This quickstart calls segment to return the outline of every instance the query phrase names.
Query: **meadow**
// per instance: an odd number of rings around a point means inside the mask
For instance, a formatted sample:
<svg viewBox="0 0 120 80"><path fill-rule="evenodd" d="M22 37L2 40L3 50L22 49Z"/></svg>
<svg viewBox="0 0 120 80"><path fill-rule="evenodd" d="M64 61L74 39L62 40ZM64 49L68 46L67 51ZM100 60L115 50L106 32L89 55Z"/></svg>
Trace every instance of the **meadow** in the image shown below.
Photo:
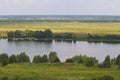
<svg viewBox="0 0 120 80"><path fill-rule="evenodd" d="M115 65L110 68L99 68L96 66L91 67L87 67L83 64L64 63L55 63L51 64L47 63L42 64L26 63L18 63L20 64L16 63L18 64L10 64L4 67L1 67L0 65L0 80L5 80L9 79L10 80L90 80L95 77L100 77L104 75L109 75L114 77L114 80L120 80L120 71L116 65L115 67Z"/></svg>
<svg viewBox="0 0 120 80"><path fill-rule="evenodd" d="M2 36L6 36L6 35L8 31L23 30L44 30L49 28L50 29L55 33L60 33L69 32L74 33L78 36L84 36L89 33L94 34L100 35L111 34L120 34L120 23L118 22L0 22L0 35Z"/></svg>

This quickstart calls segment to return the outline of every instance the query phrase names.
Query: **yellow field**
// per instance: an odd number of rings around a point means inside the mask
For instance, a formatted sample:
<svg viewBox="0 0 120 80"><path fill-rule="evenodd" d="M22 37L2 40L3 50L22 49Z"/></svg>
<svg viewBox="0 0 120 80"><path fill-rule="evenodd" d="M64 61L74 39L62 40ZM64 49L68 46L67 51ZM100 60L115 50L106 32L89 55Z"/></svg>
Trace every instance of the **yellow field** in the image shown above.
<svg viewBox="0 0 120 80"><path fill-rule="evenodd" d="M5 35L7 31L22 30L44 30L49 28L50 29L54 32L57 33L69 32L81 34L85 34L89 33L96 34L120 34L120 23L108 22L105 23L101 22L88 23L84 22L86 23L82 22L25 22L17 23L19 22L15 22L13 23L0 23L0 31L1 35Z"/></svg>

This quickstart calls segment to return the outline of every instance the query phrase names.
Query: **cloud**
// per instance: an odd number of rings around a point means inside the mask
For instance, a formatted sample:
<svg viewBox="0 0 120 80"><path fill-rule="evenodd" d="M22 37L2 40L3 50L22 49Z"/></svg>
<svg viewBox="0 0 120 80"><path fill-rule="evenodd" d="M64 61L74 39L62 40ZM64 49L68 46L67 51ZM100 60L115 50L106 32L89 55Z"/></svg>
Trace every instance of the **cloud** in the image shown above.
<svg viewBox="0 0 120 80"><path fill-rule="evenodd" d="M120 14L120 4L119 6L120 1L118 0L0 0L0 14Z"/></svg>

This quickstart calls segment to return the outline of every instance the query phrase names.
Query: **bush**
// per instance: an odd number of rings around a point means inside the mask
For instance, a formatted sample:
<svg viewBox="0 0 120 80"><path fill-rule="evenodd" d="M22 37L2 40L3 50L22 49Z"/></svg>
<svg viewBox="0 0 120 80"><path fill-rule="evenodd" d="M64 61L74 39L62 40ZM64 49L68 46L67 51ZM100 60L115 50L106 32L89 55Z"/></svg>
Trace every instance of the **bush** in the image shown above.
<svg viewBox="0 0 120 80"><path fill-rule="evenodd" d="M60 62L60 59L58 57L56 52L50 52L49 57L49 62L53 63L58 62Z"/></svg>
<svg viewBox="0 0 120 80"><path fill-rule="evenodd" d="M106 56L104 61L102 62L104 63L101 63L97 66L100 68L110 68L111 66L111 62L109 54L108 56Z"/></svg>
<svg viewBox="0 0 120 80"><path fill-rule="evenodd" d="M94 66L94 62L93 62L92 58L88 58L86 62L85 61L85 65L89 67Z"/></svg>
<svg viewBox="0 0 120 80"><path fill-rule="evenodd" d="M0 62L1 62L3 67L7 65L8 63L8 55L4 53L2 54L0 54Z"/></svg>
<svg viewBox="0 0 120 80"><path fill-rule="evenodd" d="M9 63L16 63L17 62L17 58L16 55L11 55L9 58Z"/></svg>
<svg viewBox="0 0 120 80"><path fill-rule="evenodd" d="M74 63L73 59L69 58L68 60L67 58L65 62L68 63Z"/></svg>
<svg viewBox="0 0 120 80"><path fill-rule="evenodd" d="M23 52L18 55L17 56L17 62L21 63L30 62L29 56L25 54L27 53Z"/></svg>

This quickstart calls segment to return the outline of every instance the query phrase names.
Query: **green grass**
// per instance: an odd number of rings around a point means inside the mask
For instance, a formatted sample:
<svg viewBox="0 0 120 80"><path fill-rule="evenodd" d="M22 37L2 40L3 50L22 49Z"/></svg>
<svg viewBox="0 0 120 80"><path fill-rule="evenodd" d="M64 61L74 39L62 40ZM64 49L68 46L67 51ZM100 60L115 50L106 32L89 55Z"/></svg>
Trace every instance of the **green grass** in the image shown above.
<svg viewBox="0 0 120 80"><path fill-rule="evenodd" d="M89 33L102 35L107 34L120 34L120 23L110 22L104 22L106 23L100 22L91 22L93 23L87 22L13 22L9 23L5 22L7 23L0 23L0 34L3 35L7 35L5 34L9 31L13 31L18 29L19 30L44 30L49 28L50 29L55 33L59 33L68 32L76 33L76 35L80 35L84 36Z"/></svg>
<svg viewBox="0 0 120 80"><path fill-rule="evenodd" d="M105 68L107 69L98 68L97 66L91 67L86 67L82 64L71 64L63 63L59 64L61 63L55 64L37 64L29 63L25 63L23 64L10 64L5 67L0 67L0 80L3 77L8 77L9 79L18 80L90 80L94 77L100 77L104 75L108 75L113 76L115 80L120 80L120 71L117 66L112 66L112 68Z"/></svg>

